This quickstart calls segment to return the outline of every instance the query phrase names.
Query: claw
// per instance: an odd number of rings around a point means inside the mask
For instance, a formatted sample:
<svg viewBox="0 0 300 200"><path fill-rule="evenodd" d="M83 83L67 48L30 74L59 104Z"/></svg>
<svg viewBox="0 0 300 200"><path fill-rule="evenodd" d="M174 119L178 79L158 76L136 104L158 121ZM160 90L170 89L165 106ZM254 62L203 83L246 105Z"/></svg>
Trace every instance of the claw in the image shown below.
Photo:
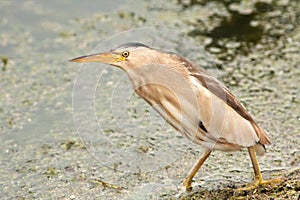
<svg viewBox="0 0 300 200"><path fill-rule="evenodd" d="M191 185L192 181L192 180L188 178L186 178L183 182L183 186L185 187L186 191L191 191L192 189L192 183Z"/></svg>

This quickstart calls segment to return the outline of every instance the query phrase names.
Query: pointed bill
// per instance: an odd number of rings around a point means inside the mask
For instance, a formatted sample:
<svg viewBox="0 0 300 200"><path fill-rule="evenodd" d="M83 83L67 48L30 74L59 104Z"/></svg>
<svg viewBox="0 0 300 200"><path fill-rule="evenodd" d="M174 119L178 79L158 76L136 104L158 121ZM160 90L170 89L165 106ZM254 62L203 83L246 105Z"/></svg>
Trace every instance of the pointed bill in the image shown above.
<svg viewBox="0 0 300 200"><path fill-rule="evenodd" d="M105 52L103 53L94 54L82 56L69 60L73 62L95 62L111 64L125 60L123 59L125 58L120 55L112 52Z"/></svg>

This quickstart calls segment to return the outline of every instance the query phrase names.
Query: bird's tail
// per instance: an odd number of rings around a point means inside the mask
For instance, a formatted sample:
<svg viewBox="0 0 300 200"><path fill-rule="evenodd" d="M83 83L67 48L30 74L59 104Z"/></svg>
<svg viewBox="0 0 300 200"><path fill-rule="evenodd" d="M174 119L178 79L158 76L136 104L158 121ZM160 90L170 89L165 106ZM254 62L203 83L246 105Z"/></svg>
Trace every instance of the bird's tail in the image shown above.
<svg viewBox="0 0 300 200"><path fill-rule="evenodd" d="M253 126L260 140L259 141L254 147L255 147L255 152L256 150L257 155L262 156L265 154L266 150L265 145L271 144L271 142L267 133L267 132L258 125L257 124L253 124Z"/></svg>
<svg viewBox="0 0 300 200"><path fill-rule="evenodd" d="M256 145L255 143L254 149L255 147L255 151L257 155L262 156L265 154L266 150L265 146L263 144L259 143L257 143Z"/></svg>

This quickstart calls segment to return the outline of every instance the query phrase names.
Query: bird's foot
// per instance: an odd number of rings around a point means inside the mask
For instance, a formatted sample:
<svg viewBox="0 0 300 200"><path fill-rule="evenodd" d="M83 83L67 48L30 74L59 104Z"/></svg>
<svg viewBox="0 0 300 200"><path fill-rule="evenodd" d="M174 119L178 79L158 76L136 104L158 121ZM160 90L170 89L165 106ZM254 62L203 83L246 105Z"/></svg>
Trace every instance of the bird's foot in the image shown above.
<svg viewBox="0 0 300 200"><path fill-rule="evenodd" d="M191 191L192 189L192 179L189 178L185 178L185 179L182 184L183 184L184 188L185 186L186 191Z"/></svg>
<svg viewBox="0 0 300 200"><path fill-rule="evenodd" d="M252 182L248 184L244 187L239 188L236 190L243 191L252 190L260 186L265 185L271 185L280 183L284 180L280 178L276 178L265 180L264 180L260 177L256 177Z"/></svg>

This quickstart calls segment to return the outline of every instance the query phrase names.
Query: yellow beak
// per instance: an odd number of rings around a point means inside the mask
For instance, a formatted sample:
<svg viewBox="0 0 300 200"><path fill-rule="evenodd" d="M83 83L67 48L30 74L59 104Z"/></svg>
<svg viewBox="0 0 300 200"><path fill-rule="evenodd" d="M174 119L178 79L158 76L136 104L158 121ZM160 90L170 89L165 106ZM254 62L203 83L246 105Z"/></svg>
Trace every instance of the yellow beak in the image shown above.
<svg viewBox="0 0 300 200"><path fill-rule="evenodd" d="M106 52L102 53L83 56L78 57L70 60L70 61L75 62L97 62L111 64L115 64L117 62L124 61L125 59L125 58L118 54L113 52Z"/></svg>

